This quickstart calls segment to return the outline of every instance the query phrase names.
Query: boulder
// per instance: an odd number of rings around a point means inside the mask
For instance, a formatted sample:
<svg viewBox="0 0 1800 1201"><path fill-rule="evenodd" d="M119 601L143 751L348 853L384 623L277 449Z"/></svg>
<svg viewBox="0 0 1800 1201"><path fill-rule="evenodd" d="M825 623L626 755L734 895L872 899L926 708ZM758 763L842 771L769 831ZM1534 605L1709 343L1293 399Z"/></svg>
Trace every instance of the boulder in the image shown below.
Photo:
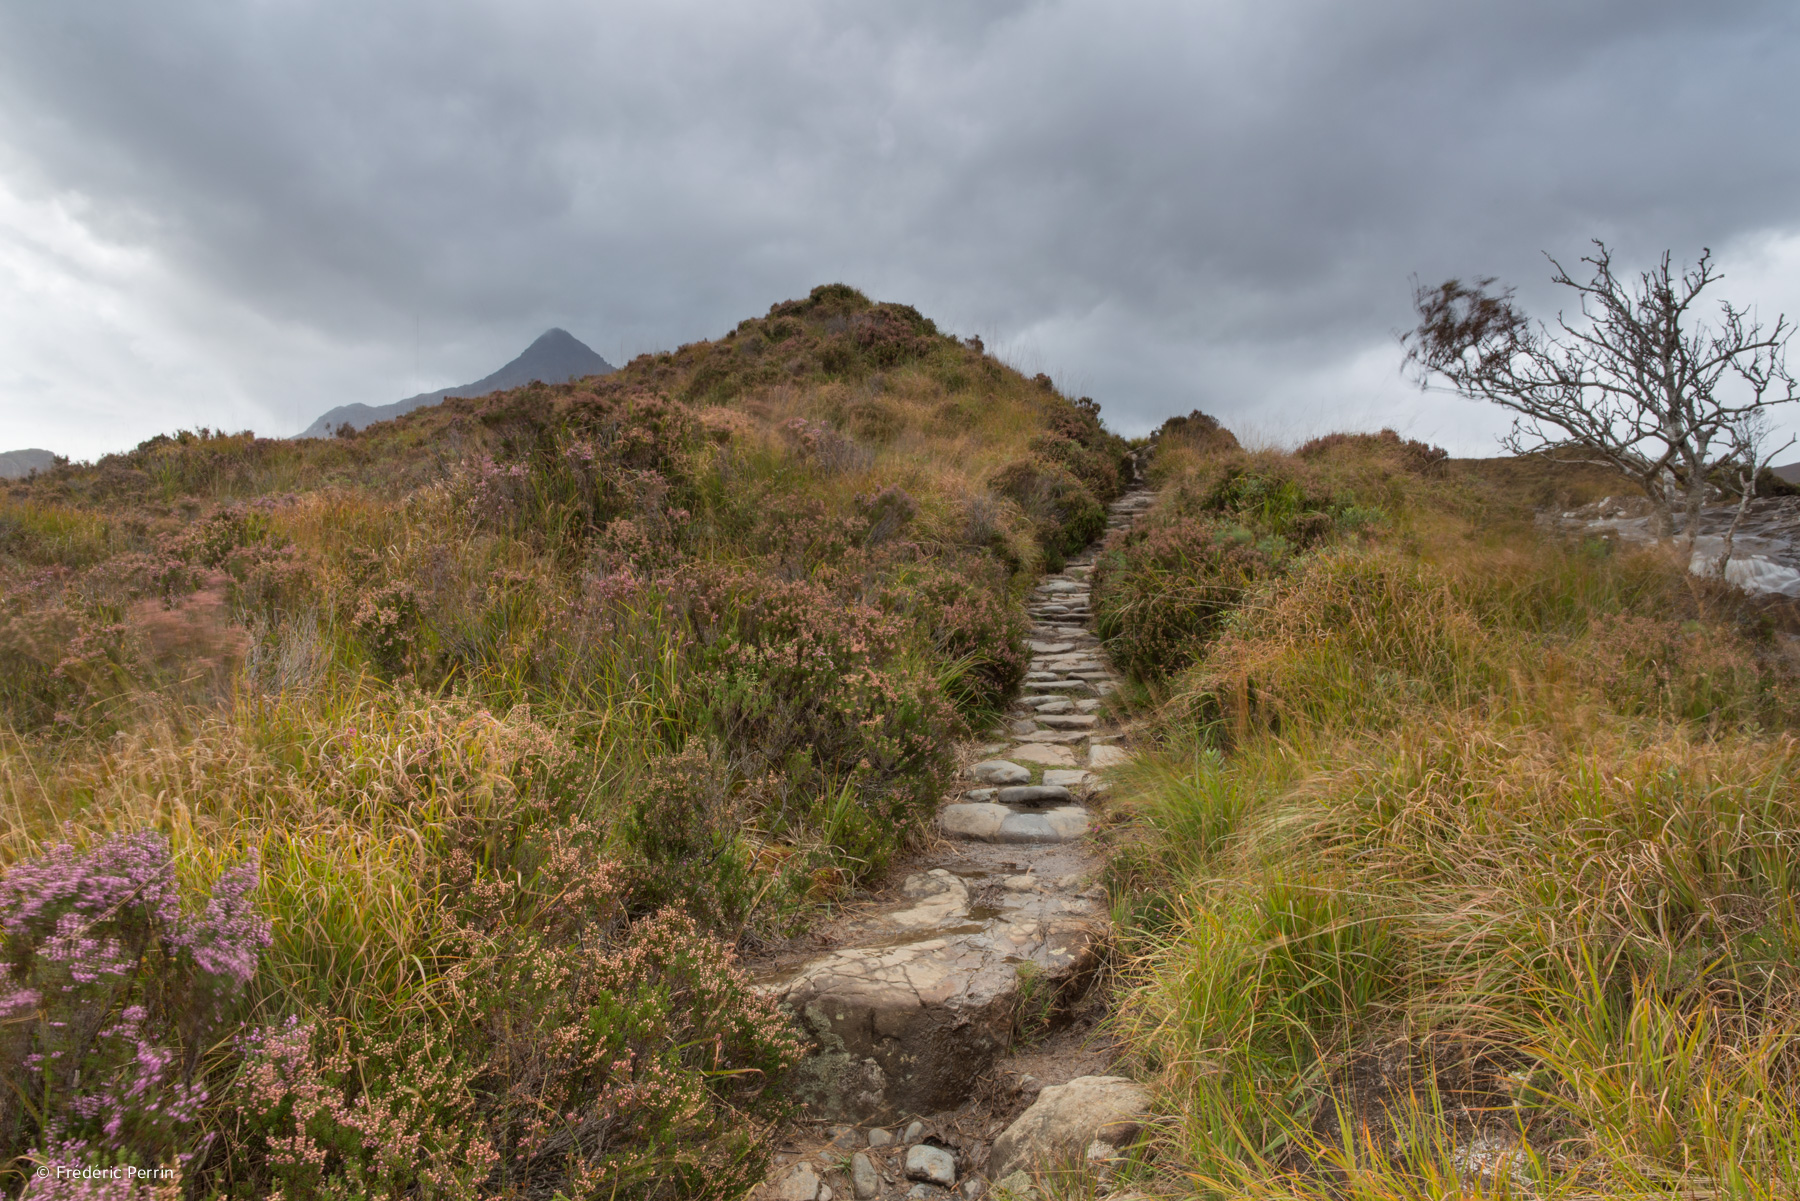
<svg viewBox="0 0 1800 1201"><path fill-rule="evenodd" d="M1094 1142L1118 1149L1135 1141L1149 1112L1149 1096L1142 1087L1123 1077L1080 1077L1064 1085L1045 1087L1034 1103L996 1139L990 1154L988 1176L1001 1180L1020 1169L1047 1168L1083 1161Z"/></svg>

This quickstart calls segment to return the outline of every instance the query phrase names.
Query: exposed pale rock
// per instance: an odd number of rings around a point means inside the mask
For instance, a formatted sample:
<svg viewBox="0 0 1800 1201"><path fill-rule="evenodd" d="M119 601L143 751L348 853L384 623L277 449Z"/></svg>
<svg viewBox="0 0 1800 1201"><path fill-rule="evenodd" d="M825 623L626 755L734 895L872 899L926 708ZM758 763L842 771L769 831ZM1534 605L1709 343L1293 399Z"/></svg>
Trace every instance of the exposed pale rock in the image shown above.
<svg viewBox="0 0 1800 1201"><path fill-rule="evenodd" d="M1094 778L1088 771L1077 769L1056 769L1045 771L1043 775L1044 786L1060 787L1073 790L1085 790L1094 783Z"/></svg>
<svg viewBox="0 0 1800 1201"><path fill-rule="evenodd" d="M1039 724L1053 729L1082 730L1091 730L1097 725L1098 719L1092 715L1081 715L1066 714L1062 715L1049 715L1041 716L1037 719Z"/></svg>
<svg viewBox="0 0 1800 1201"><path fill-rule="evenodd" d="M995 1188L996 1195L999 1201L1037 1201L1038 1196L1030 1176L1025 1171L1015 1171L996 1183Z"/></svg>
<svg viewBox="0 0 1800 1201"><path fill-rule="evenodd" d="M906 1144L916 1143L922 1135L924 1129L922 1121L914 1120L905 1129L902 1141Z"/></svg>
<svg viewBox="0 0 1800 1201"><path fill-rule="evenodd" d="M1042 693L1057 692L1067 693L1091 691L1091 684L1086 680L1048 679L1033 680L1028 678L1024 686L1028 692Z"/></svg>
<svg viewBox="0 0 1800 1201"><path fill-rule="evenodd" d="M1038 726L1034 720L1017 720L1008 723L1008 729L1014 736L1022 736L1037 732Z"/></svg>
<svg viewBox="0 0 1800 1201"><path fill-rule="evenodd" d="M860 1201L872 1201L881 1194L881 1179L880 1174L867 1155L859 1152L852 1157L850 1167L853 1195Z"/></svg>
<svg viewBox="0 0 1800 1201"><path fill-rule="evenodd" d="M1031 641L1027 644L1032 652L1042 655L1053 655L1067 652L1073 649L1074 645L1072 642Z"/></svg>
<svg viewBox="0 0 1800 1201"><path fill-rule="evenodd" d="M1089 753L1089 765L1094 768L1107 768L1121 766L1130 762L1132 758L1130 752L1121 747L1106 745L1091 746Z"/></svg>
<svg viewBox="0 0 1800 1201"><path fill-rule="evenodd" d="M1028 783L1031 775L1030 771L1016 763L1001 759L991 759L971 765L965 772L972 778L985 784L1002 785L1011 785Z"/></svg>
<svg viewBox="0 0 1800 1201"><path fill-rule="evenodd" d="M879 1148L891 1145L895 1142L894 1132L884 1128L876 1128L869 1131L868 1141L871 1148Z"/></svg>
<svg viewBox="0 0 1800 1201"><path fill-rule="evenodd" d="M1042 716L1070 713L1075 707L1071 701L1065 698L1052 696L1048 698L1034 698L1036 702L1033 707L1037 715Z"/></svg>
<svg viewBox="0 0 1800 1201"><path fill-rule="evenodd" d="M1051 743L1058 744L1073 744L1087 740L1090 733L1086 731L1044 730L1035 730L1030 734L1019 734L1014 736L1022 742Z"/></svg>
<svg viewBox="0 0 1800 1201"><path fill-rule="evenodd" d="M967 885L949 871L938 869L906 878L903 902L842 927L843 945L758 984L758 990L787 1007L811 1035L816 1051L798 1070L797 1092L819 1118L863 1122L897 1114L938 1112L962 1104L972 1081L985 1072L1008 1042L1019 995L1019 965L1035 963L1038 981L1059 990L1085 979L1095 965L1104 927L1104 898L1058 890L1012 895L998 915L987 909L975 917Z"/></svg>
<svg viewBox="0 0 1800 1201"><path fill-rule="evenodd" d="M952 1155L944 1149L926 1144L918 1144L909 1148L905 1160L904 1172L908 1179L947 1188L954 1185L956 1177L955 1161Z"/></svg>
<svg viewBox="0 0 1800 1201"><path fill-rule="evenodd" d="M1063 746L1032 744L1014 747L1008 754L1013 760L1055 767L1072 767L1076 764L1074 754L1067 748Z"/></svg>
<svg viewBox="0 0 1800 1201"><path fill-rule="evenodd" d="M939 812L937 821L940 831L947 837L989 841L998 835L1004 822L1015 814L1004 805L993 803L965 803L944 806Z"/></svg>
<svg viewBox="0 0 1800 1201"><path fill-rule="evenodd" d="M1031 1106L995 1140L989 1160L989 1176L1003 1178L1016 1170L1032 1167L1048 1168L1084 1158L1090 1145L1096 1141L1115 1149L1135 1141L1149 1112L1149 1096L1142 1087L1123 1077L1091 1076L1044 1088Z"/></svg>
<svg viewBox="0 0 1800 1201"><path fill-rule="evenodd" d="M802 1162L795 1165L776 1180L773 1186L764 1193L768 1201L817 1201L821 1186L821 1181L810 1163Z"/></svg>

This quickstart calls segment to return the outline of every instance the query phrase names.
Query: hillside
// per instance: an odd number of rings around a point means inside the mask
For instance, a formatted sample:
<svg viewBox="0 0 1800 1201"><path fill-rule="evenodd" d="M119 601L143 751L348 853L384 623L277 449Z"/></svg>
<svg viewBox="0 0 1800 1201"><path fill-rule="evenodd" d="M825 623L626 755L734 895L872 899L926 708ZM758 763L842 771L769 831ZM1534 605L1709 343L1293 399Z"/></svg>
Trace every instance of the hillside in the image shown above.
<svg viewBox="0 0 1800 1201"><path fill-rule="evenodd" d="M210 1142L189 1183L238 1195L327 1196L353 1187L392 1195L542 1195L545 1180L579 1195L731 1196L761 1177L799 1043L732 965L734 954L787 937L921 841L961 740L991 723L1025 672L1024 591L1037 574L1100 533L1125 447L1080 403L940 332L919 313L830 285L709 341L638 359L606 377L443 401L350 437L295 441L186 431L0 492L0 773L8 1013L48 1008L0 1051L8 1080L30 1073L32 1107L0 1092L4 1156L91 1139L150 1165ZM77 915L96 945L121 948L96 974L56 949L56 914ZM124 1088L175 1107L107 1132ZM79 1079L38 1059L67 1028L81 1031ZM211 1100L175 1103L195 1079ZM138 1047L166 1066L143 1078Z"/></svg>
<svg viewBox="0 0 1800 1201"><path fill-rule="evenodd" d="M373 423L389 420L423 407L435 405L450 397L477 397L530 384L535 381L557 384L609 373L614 368L583 343L558 327L541 334L524 352L493 373L473 383L420 394L387 405L373 406L357 403L333 408L314 421L298 438L328 438L345 424L358 431Z"/></svg>
<svg viewBox="0 0 1800 1201"><path fill-rule="evenodd" d="M188 1196L577 1198L906 1197L921 1174L988 1197L1603 1197L1788 1196L1800 1169L1800 965L1799 610L1689 574L1684 557L1539 520L1624 494L1616 475L1543 456L1463 462L1392 433L1327 435L1291 451L1251 448L1200 412L1129 445L1104 429L1097 404L1016 372L912 310L830 284L723 334L580 381L448 399L342 438L285 440L190 430L0 488L0 1077L0 1189L19 1196L36 1160L179 1165Z"/></svg>

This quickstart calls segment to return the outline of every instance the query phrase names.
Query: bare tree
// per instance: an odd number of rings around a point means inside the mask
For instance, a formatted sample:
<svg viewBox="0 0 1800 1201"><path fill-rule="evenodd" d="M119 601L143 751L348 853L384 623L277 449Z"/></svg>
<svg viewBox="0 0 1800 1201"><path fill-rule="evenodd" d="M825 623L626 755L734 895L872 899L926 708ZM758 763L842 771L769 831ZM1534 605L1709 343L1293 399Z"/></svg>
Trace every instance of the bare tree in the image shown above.
<svg viewBox="0 0 1800 1201"><path fill-rule="evenodd" d="M1414 289L1419 325L1403 337L1407 363L1423 388L1441 380L1460 395L1496 403L1516 414L1506 447L1514 453L1554 450L1616 468L1638 484L1655 506L1658 534L1671 535L1679 504L1690 544L1710 488L1753 489L1768 410L1800 399L1800 390L1785 364L1785 347L1794 329L1782 315L1767 329L1746 310L1720 300L1715 324L1704 321L1700 294L1721 279L1708 249L1695 266L1673 270L1669 253L1629 284L1615 273L1610 250L1598 240L1594 254L1582 257L1593 273L1585 283L1572 278L1554 258L1553 282L1578 292L1581 320L1575 323L1559 313L1553 326L1528 321L1514 303L1512 288L1497 288L1491 278Z"/></svg>

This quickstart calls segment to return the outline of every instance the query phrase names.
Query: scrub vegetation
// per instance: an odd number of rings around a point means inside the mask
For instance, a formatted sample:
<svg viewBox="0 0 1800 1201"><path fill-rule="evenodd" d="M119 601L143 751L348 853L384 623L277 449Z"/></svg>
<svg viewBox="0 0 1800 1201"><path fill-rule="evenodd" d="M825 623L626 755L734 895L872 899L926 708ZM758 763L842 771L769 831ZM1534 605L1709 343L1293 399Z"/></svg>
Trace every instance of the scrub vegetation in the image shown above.
<svg viewBox="0 0 1800 1201"><path fill-rule="evenodd" d="M1392 434L1325 437L1289 453L1250 451L1198 418L1171 428L1152 465L1162 491L1157 508L1101 556L1094 607L1120 662L1132 672L1145 753L1115 805L1113 884L1126 949L1117 1020L1142 1073L1161 1088L1156 1160L1186 1194L1213 1197L1791 1197L1800 1175L1800 713L1789 603L1749 600L1659 554L1554 534L1530 520L1540 503L1562 508L1624 490L1622 477L1546 457L1464 463Z"/></svg>
<svg viewBox="0 0 1800 1201"><path fill-rule="evenodd" d="M756 998L736 956L798 929L918 839L952 770L956 742L993 723L1025 672L1023 593L1040 570L1098 534L1126 445L1099 425L1096 406L1012 370L913 311L831 284L711 341L641 358L605 378L448 402L348 436L304 442L186 431L85 466L61 466L0 492L0 1145L0 1194L134 1196L133 1185L33 1178L38 1164L173 1169L172 1195L323 1197L730 1197L762 1178L799 1042L785 1018Z"/></svg>

